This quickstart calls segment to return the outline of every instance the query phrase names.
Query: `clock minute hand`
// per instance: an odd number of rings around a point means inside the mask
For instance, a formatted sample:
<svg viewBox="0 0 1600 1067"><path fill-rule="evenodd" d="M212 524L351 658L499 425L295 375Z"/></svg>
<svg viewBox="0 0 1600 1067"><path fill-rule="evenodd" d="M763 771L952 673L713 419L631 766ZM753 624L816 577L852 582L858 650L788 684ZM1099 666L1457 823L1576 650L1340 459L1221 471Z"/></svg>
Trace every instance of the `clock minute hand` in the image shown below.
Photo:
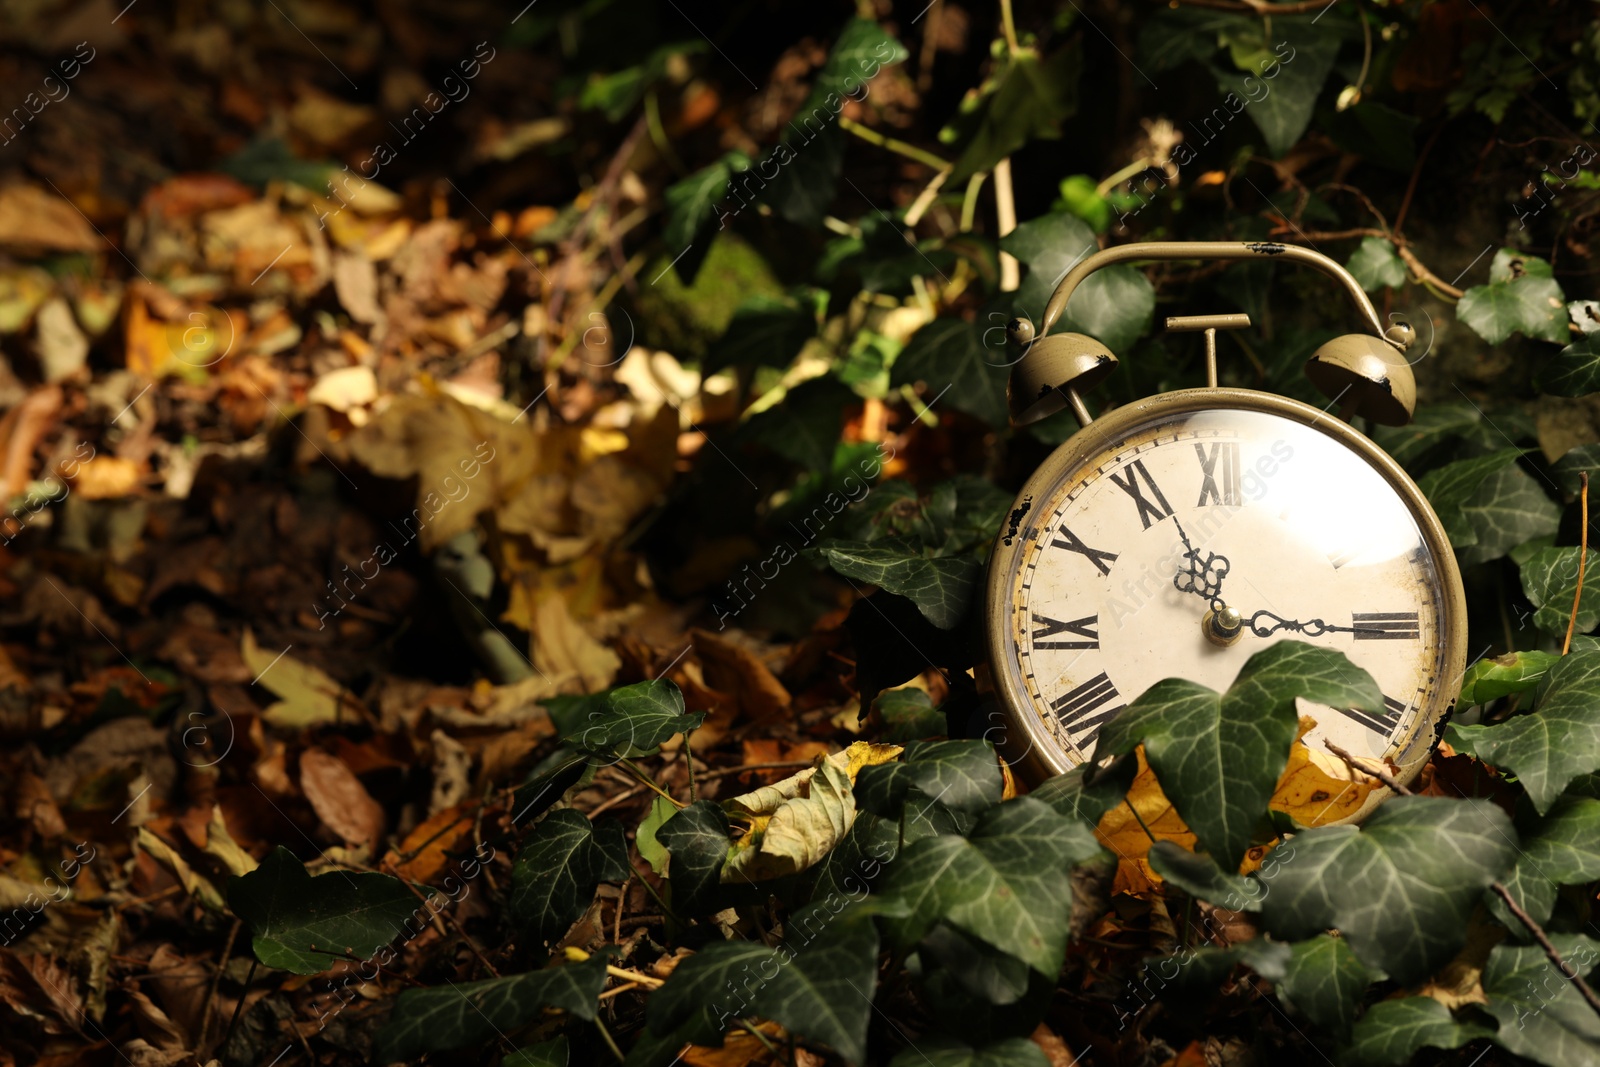
<svg viewBox="0 0 1600 1067"><path fill-rule="evenodd" d="M1221 594L1222 582L1231 569L1231 563L1227 558L1215 553L1208 553L1204 561L1190 542L1177 517L1173 514L1173 520L1185 548L1184 557L1187 561L1187 568L1176 572L1173 581L1174 587L1181 592L1193 594L1207 601L1215 612L1224 609Z"/></svg>
<svg viewBox="0 0 1600 1067"><path fill-rule="evenodd" d="M1244 625L1257 637L1268 637L1280 631L1299 633L1312 638L1323 636L1329 633L1382 633L1382 630L1369 627L1344 626L1326 623L1321 617L1303 621L1286 619L1272 612L1263 609L1256 612L1244 621ZM1263 619L1270 621L1271 625L1264 624Z"/></svg>

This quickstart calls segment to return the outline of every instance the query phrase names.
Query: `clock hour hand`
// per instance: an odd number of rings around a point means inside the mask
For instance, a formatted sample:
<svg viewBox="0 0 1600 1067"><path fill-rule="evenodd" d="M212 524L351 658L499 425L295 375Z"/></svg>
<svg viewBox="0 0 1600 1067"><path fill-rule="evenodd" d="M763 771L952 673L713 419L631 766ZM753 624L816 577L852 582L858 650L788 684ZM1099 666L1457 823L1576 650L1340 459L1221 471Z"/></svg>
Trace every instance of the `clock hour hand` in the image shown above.
<svg viewBox="0 0 1600 1067"><path fill-rule="evenodd" d="M1384 630L1379 628L1348 626L1326 623L1321 617L1303 621L1286 619L1268 610L1260 610L1241 622L1257 637L1268 637L1280 631L1302 634L1307 637L1316 638L1330 633L1373 634L1385 634Z"/></svg>
<svg viewBox="0 0 1600 1067"><path fill-rule="evenodd" d="M1184 557L1188 567L1175 573L1173 585L1181 592L1193 594L1207 601L1214 611L1222 611L1224 606L1221 596L1222 582L1231 568L1230 561L1226 557L1213 553L1207 553L1203 561L1198 550L1193 547L1177 518L1174 514L1173 520L1185 548Z"/></svg>

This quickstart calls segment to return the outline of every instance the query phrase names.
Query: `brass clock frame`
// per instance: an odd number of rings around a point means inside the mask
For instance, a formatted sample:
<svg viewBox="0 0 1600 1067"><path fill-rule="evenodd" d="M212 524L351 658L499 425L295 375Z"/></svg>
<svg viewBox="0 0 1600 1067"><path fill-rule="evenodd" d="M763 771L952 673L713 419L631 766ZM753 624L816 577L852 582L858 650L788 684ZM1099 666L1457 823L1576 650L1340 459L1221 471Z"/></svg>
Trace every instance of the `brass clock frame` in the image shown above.
<svg viewBox="0 0 1600 1067"><path fill-rule="evenodd" d="M1398 494L1413 517L1433 560L1441 591L1438 653L1429 704L1414 717L1411 731L1384 753L1398 768L1397 778L1403 785L1415 777L1429 757L1446 715L1452 710L1466 658L1466 607L1460 572L1449 538L1418 486L1394 459L1358 430L1307 404L1276 394L1233 387L1204 387L1167 392L1119 407L1096 418L1056 449L1027 480L1013 506L1046 498L1053 487L1080 473L1091 458L1141 424L1198 412L1250 411L1281 416L1323 433L1363 458ZM1042 506L1009 537L997 541L989 563L986 599L987 643L992 680L1009 727L997 747L1019 777L1033 786L1074 766L1057 745L1022 682L1020 663L1014 653L1021 558L1029 543L1049 534ZM1357 822L1390 795L1382 786L1374 790L1360 809L1337 822Z"/></svg>

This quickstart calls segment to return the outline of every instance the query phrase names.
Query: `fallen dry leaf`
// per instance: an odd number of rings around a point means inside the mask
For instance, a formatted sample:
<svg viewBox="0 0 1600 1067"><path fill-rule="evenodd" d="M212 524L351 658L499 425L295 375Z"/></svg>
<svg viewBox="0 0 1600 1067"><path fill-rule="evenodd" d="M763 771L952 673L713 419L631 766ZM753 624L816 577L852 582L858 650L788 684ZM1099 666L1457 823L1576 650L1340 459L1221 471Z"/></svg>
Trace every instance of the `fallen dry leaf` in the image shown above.
<svg viewBox="0 0 1600 1067"><path fill-rule="evenodd" d="M323 823L348 844L365 846L371 852L376 853L385 825L384 811L342 760L320 749L310 748L301 754L299 764L301 789Z"/></svg>

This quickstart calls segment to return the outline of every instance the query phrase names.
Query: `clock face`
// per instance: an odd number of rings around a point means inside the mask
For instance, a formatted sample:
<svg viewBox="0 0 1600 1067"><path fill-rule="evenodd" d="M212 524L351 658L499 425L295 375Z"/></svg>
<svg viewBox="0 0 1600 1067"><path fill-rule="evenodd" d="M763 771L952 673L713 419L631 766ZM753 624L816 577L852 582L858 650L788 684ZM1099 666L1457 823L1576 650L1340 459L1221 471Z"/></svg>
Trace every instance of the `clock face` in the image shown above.
<svg viewBox="0 0 1600 1067"><path fill-rule="evenodd" d="M1044 760L1059 770L1090 758L1099 728L1153 683L1180 676L1222 692L1252 655L1280 640L1293 639L1340 651L1375 678L1385 695L1384 711L1372 713L1300 703L1300 711L1318 724L1304 739L1316 751L1328 740L1359 756L1395 756L1445 708L1459 679L1445 676L1453 642L1445 631L1450 594L1418 519L1391 479L1343 439L1355 434L1325 415L1309 424L1262 410L1215 408L1094 422L1068 446L1078 461L1031 481L1017 509L1027 509L997 552L993 611L1008 611L995 646L1017 712L1036 720L1028 734L1059 753ZM1242 615L1245 628L1230 645L1203 629L1207 613L1225 605Z"/></svg>

